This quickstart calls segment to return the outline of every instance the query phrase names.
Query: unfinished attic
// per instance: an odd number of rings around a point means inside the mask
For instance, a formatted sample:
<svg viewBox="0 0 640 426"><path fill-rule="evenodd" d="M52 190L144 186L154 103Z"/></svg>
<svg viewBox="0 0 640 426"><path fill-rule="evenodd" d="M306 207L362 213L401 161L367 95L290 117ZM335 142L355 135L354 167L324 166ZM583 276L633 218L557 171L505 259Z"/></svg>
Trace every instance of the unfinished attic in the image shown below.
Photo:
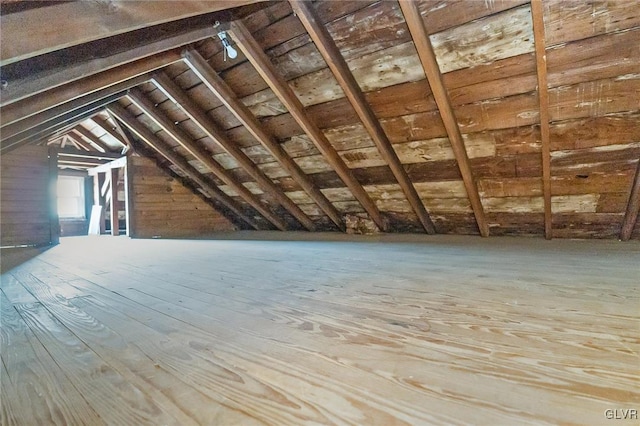
<svg viewBox="0 0 640 426"><path fill-rule="evenodd" d="M637 0L388 0L28 1L0 0L0 90L1 424L242 424L351 424L355 425L506 424L637 424L640 399L640 6Z"/></svg>

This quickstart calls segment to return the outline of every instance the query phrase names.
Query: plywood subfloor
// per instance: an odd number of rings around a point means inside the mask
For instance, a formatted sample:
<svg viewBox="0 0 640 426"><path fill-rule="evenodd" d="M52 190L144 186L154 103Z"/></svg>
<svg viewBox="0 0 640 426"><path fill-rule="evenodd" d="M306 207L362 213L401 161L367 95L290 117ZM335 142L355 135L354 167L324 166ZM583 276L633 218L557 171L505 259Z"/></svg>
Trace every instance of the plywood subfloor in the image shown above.
<svg viewBox="0 0 640 426"><path fill-rule="evenodd" d="M202 241L130 240L125 237L72 238L2 275L2 424L272 424L276 425L325 424L384 425L405 424L611 424L606 413L620 416L640 407L640 244L609 241L546 241L539 239L392 236L355 239L336 237L339 241ZM636 417L615 424L638 424Z"/></svg>

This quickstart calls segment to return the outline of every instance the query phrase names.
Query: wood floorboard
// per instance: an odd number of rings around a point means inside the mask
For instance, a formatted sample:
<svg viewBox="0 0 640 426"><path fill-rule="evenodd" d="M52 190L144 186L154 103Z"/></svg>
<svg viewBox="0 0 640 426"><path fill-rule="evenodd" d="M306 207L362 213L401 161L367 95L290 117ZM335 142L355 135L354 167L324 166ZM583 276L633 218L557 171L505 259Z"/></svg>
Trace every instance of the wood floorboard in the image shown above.
<svg viewBox="0 0 640 426"><path fill-rule="evenodd" d="M238 233L239 240L130 240L123 237L73 238L2 274L2 424L380 424L607 424L606 410L640 409L640 244L635 242L571 241L505 238L381 236L367 238L277 233ZM638 424L629 414L615 424Z"/></svg>

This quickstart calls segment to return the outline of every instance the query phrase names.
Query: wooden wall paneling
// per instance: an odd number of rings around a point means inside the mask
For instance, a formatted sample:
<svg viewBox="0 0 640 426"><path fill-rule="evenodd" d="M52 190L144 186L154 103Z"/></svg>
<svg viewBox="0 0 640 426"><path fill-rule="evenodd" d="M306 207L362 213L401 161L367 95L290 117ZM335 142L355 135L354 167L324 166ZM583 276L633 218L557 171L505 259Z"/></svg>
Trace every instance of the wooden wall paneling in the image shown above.
<svg viewBox="0 0 640 426"><path fill-rule="evenodd" d="M473 173L471 169L458 124L442 80L436 57L416 3L401 0L400 5L417 48L421 63L430 85L457 160L473 210L481 235L485 237L489 235L489 228L484 216L484 212Z"/></svg>
<svg viewBox="0 0 640 426"><path fill-rule="evenodd" d="M111 113L155 151L164 157L180 170L211 196L216 199L236 215L255 229L260 229L260 227L252 218L245 214L237 203L216 187L212 185L192 166L188 162L168 148L155 136L155 134L138 121L120 105L116 104L111 104L108 108Z"/></svg>
<svg viewBox="0 0 640 426"><path fill-rule="evenodd" d="M130 224L135 227L134 234L136 238L150 238L156 236L175 238L200 237L214 232L234 230L234 226L222 215L214 210L197 195L170 176L156 165L152 160L142 157L129 157L127 167L132 167L134 171L131 177L130 188L130 198L134 206L130 206Z"/></svg>
<svg viewBox="0 0 640 426"><path fill-rule="evenodd" d="M545 206L544 210L545 216L544 220L545 232L545 238L552 239L551 192L551 163L550 154L549 101L547 77L547 67L543 8L541 0L532 0L531 5L531 11L533 23L537 70L540 120L540 126L542 146L542 171L543 193Z"/></svg>
<svg viewBox="0 0 640 426"><path fill-rule="evenodd" d="M128 64L95 74L84 79L54 88L32 98L27 98L2 107L0 109L3 118L2 127L24 119L36 114L53 108L67 102L76 100L85 96L90 96L102 90L109 91L111 86L117 87L119 91L123 90L119 84L130 87L126 81L139 83L133 79L181 60L180 52L175 49L132 62Z"/></svg>
<svg viewBox="0 0 640 426"><path fill-rule="evenodd" d="M413 210L427 232L431 234L435 233L435 228L416 190L410 180L398 157L374 113L365 98L361 89L350 70L345 60L328 31L319 21L312 5L304 2L291 0L290 3L320 52L363 124L385 162L388 164Z"/></svg>
<svg viewBox="0 0 640 426"><path fill-rule="evenodd" d="M171 100L180 106L183 111L212 139L224 148L247 172L261 187L271 195L309 231L313 231L315 228L313 221L271 181L243 151L225 137L219 130L208 116L173 82L164 73L158 73L153 76L154 81L159 88L164 91Z"/></svg>
<svg viewBox="0 0 640 426"><path fill-rule="evenodd" d="M0 157L0 225L2 229L0 236L0 246L29 245L46 245L56 240L54 217L57 211L55 195L55 190L52 185L51 171L55 172L50 162L47 146L32 146L22 147Z"/></svg>
<svg viewBox="0 0 640 426"><path fill-rule="evenodd" d="M639 159L629 196L626 210L620 233L620 240L626 241L630 239L635 225L638 219L638 215L640 208L640 161Z"/></svg>
<svg viewBox="0 0 640 426"><path fill-rule="evenodd" d="M241 184L223 167L206 152L202 149L196 146L189 136L161 113L149 102L144 97L141 93L135 91L129 94L128 98L150 118L167 133L183 148L187 151L200 162L209 170L222 180L255 209L279 229L283 231L287 229L286 223L260 202L246 187Z"/></svg>
<svg viewBox="0 0 640 426"><path fill-rule="evenodd" d="M56 148L50 147L48 151L49 181L47 187L49 207L48 208L50 227L50 244L54 245L59 244L60 234L60 222L58 214L57 199L58 160L58 152Z"/></svg>
<svg viewBox="0 0 640 426"><path fill-rule="evenodd" d="M248 109L236 96L228 85L218 76L197 51L191 49L183 52L184 59L190 67L200 78L204 83L236 117L253 137L263 145L269 152L307 193L340 229L344 230L344 224L336 209L302 171L286 152L263 127Z"/></svg>
<svg viewBox="0 0 640 426"><path fill-rule="evenodd" d="M381 231L387 230L383 219L374 203L347 167L321 131L310 119L306 113L302 104L284 79L278 75L270 61L243 24L237 21L233 21L230 31L235 40L254 66L275 92L299 124L314 142L319 150L347 185Z"/></svg>

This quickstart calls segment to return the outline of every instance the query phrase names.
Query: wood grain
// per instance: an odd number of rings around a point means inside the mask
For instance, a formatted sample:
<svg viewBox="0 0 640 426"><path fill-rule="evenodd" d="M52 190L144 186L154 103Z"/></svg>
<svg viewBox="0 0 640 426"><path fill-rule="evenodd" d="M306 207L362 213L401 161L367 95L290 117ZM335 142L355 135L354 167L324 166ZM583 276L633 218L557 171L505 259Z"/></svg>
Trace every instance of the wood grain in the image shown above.
<svg viewBox="0 0 640 426"><path fill-rule="evenodd" d="M311 241L304 234L238 233L236 241L183 241L73 238L2 275L3 342L11 342L12 351L2 350L4 374L23 377L43 369L30 382L46 391L41 398L22 399L13 389L29 389L29 380L3 382L3 415L8 423L74 421L72 417L97 413L105 423L182 424L454 424L477 423L510 424L589 424L601 422L605 410L640 404L637 369L640 288L637 281L638 242L577 241L435 236L380 236L356 239L338 234L315 237L325 241ZM500 218L491 212L489 222L533 223L536 219L525 215ZM554 233L570 231L571 214L554 216ZM78 389L79 405L71 405L72 392L56 399L55 392L67 383ZM469 213L455 222L473 224L473 213ZM439 232L451 225L434 216ZM11 353L26 354L7 365ZM87 416L77 422L98 423ZM46 381L56 373L65 379Z"/></svg>

